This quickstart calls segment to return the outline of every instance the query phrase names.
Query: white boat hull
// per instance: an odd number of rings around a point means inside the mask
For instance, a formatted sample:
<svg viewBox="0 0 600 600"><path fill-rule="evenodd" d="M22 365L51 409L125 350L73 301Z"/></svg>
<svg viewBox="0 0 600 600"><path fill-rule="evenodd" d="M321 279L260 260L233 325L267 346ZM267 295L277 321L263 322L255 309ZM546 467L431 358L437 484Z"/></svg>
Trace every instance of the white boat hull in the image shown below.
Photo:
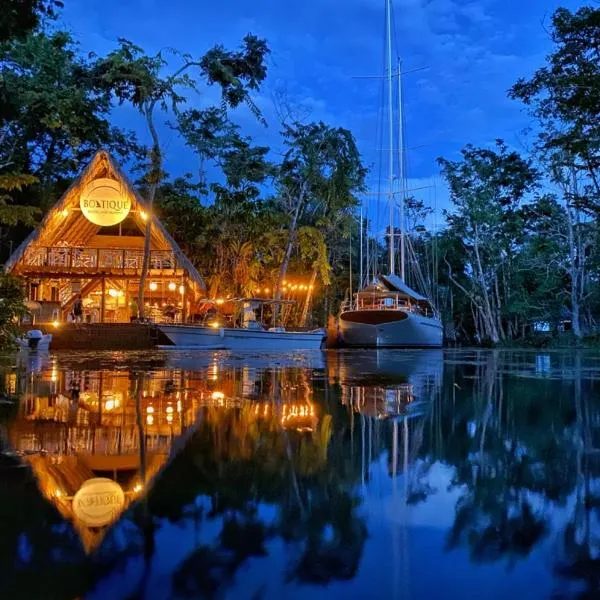
<svg viewBox="0 0 600 600"><path fill-rule="evenodd" d="M344 344L350 346L374 347L383 348L387 347L406 348L435 348L442 347L443 341L443 326L439 319L423 316L416 313L399 311L387 311L390 319L395 318L394 320L375 322L370 322L375 311L346 311L340 316L339 325L341 337ZM382 315L380 319L385 319L386 315Z"/></svg>
<svg viewBox="0 0 600 600"><path fill-rule="evenodd" d="M219 347L230 350L258 350L262 351L275 350L280 351L314 349L321 349L325 335L323 331L311 332L274 331L234 328L221 328L217 329L203 326L177 324L175 325L158 325L159 329L163 332L176 347L195 348L213 348Z"/></svg>

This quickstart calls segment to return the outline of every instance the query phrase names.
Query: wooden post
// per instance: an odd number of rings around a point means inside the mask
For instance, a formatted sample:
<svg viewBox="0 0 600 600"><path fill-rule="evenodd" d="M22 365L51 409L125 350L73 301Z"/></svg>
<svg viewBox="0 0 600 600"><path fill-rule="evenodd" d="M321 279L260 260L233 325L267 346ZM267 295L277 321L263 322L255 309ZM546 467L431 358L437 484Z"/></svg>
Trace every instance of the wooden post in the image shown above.
<svg viewBox="0 0 600 600"><path fill-rule="evenodd" d="M106 278L102 276L102 284L101 289L102 293L101 298L101 317L100 319L101 323L105 323L105 304L106 282Z"/></svg>
<svg viewBox="0 0 600 600"><path fill-rule="evenodd" d="M184 292L182 296L182 323L185 323L187 320L187 298L188 294L187 293L188 289L187 282L187 278L184 278L183 283L184 288Z"/></svg>

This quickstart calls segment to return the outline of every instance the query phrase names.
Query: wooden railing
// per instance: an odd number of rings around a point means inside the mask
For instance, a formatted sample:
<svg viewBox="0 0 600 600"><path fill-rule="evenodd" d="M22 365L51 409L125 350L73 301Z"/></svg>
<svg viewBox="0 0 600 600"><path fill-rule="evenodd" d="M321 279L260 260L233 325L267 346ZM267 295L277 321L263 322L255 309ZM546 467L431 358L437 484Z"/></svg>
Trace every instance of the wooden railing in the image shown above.
<svg viewBox="0 0 600 600"><path fill-rule="evenodd" d="M71 270L132 270L141 271L143 262L144 250L129 249L86 248L65 247L31 247L26 250L20 262L26 267L51 268ZM174 270L178 268L177 259L172 251L152 250L150 254L150 269L159 270Z"/></svg>

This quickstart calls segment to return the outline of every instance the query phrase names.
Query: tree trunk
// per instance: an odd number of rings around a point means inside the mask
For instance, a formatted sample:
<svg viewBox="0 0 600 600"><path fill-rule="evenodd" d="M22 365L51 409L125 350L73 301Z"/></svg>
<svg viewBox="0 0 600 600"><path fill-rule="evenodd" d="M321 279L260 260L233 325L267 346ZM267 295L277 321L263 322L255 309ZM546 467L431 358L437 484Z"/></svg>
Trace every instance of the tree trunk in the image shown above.
<svg viewBox="0 0 600 600"><path fill-rule="evenodd" d="M303 208L305 195L303 189L301 189L299 195L297 203L290 223L289 230L288 240L285 254L279 270L274 299L281 300L283 282L286 276L296 238L298 222ZM277 324L280 306L276 303L273 308L273 325L276 326Z"/></svg>
<svg viewBox="0 0 600 600"><path fill-rule="evenodd" d="M567 220L568 232L569 254L569 272L571 280L571 291L570 295L571 303L571 317L573 334L579 342L582 337L580 325L579 281L579 270L577 253L575 241L574 231L570 207L567 207Z"/></svg>
<svg viewBox="0 0 600 600"><path fill-rule="evenodd" d="M491 342L495 344L499 342L499 337L496 325L494 319L488 292L483 271L479 250L478 231L477 225L474 229L474 248L476 260L478 278L485 310L485 319L488 330L488 336Z"/></svg>
<svg viewBox="0 0 600 600"><path fill-rule="evenodd" d="M312 299L314 287L316 281L317 273L317 268L316 265L313 269L308 289L303 308L300 320L300 326L303 327L306 325L306 322L310 305Z"/></svg>
<svg viewBox="0 0 600 600"><path fill-rule="evenodd" d="M147 201L148 212L145 229L144 250L143 262L138 291L138 318L145 319L145 288L150 265L151 239L153 212L153 204L157 188L161 177L162 163L162 158L158 136L153 120L154 102L145 108L145 114L147 123L152 139L152 145L149 176L150 186Z"/></svg>

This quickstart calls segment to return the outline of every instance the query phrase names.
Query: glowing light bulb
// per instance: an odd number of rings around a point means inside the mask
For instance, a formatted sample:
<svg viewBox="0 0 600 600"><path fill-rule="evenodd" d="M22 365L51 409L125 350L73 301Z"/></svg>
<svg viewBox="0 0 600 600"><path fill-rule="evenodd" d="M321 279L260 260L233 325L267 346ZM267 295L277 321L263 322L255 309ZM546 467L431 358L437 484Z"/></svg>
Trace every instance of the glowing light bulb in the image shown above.
<svg viewBox="0 0 600 600"><path fill-rule="evenodd" d="M175 291L177 287L176 283L174 282L170 282L168 285L168 289L171 291Z"/></svg>
<svg viewBox="0 0 600 600"><path fill-rule="evenodd" d="M148 219L148 215L144 210L140 210L140 212L139 213L142 220L145 221Z"/></svg>
<svg viewBox="0 0 600 600"><path fill-rule="evenodd" d="M149 289L152 291L156 291L158 287L158 284L155 282L151 282L149 285Z"/></svg>
<svg viewBox="0 0 600 600"><path fill-rule="evenodd" d="M150 406L147 407L146 411L149 415L150 414L154 413L154 407L150 405Z"/></svg>
<svg viewBox="0 0 600 600"><path fill-rule="evenodd" d="M138 483L134 486L133 491L134 493L138 493L143 489L142 485Z"/></svg>
<svg viewBox="0 0 600 600"><path fill-rule="evenodd" d="M146 421L148 425L153 425L154 421L154 416L150 414L146 416Z"/></svg>
<svg viewBox="0 0 600 600"><path fill-rule="evenodd" d="M218 300L217 298L215 302L217 305L221 305L224 304L224 299L220 298Z"/></svg>
<svg viewBox="0 0 600 600"><path fill-rule="evenodd" d="M64 210L63 208L62 215L63 217L67 217L69 215L69 211L66 207Z"/></svg>
<svg viewBox="0 0 600 600"><path fill-rule="evenodd" d="M212 394L212 399L215 400L221 400L225 397L223 392L218 391L214 391Z"/></svg>
<svg viewBox="0 0 600 600"><path fill-rule="evenodd" d="M173 413L174 410L172 406L167 406L166 409L167 414L169 414Z"/></svg>
<svg viewBox="0 0 600 600"><path fill-rule="evenodd" d="M185 287L182 285L179 286L179 291L180 295L183 295L185 291Z"/></svg>
<svg viewBox="0 0 600 600"><path fill-rule="evenodd" d="M56 321L53 321L53 327L58 328L60 326L60 322L58 320L54 320Z"/></svg>

